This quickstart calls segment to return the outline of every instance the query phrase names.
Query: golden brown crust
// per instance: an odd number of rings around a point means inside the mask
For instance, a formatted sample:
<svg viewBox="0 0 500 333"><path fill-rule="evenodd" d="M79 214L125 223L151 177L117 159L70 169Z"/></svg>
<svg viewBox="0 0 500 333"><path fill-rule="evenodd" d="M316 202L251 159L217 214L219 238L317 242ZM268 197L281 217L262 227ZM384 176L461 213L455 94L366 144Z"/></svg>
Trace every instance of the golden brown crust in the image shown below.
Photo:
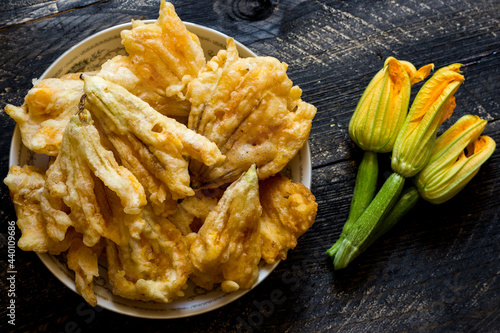
<svg viewBox="0 0 500 333"><path fill-rule="evenodd" d="M54 156L58 153L65 128L69 121L70 117L78 111L77 107L83 92L83 82L73 75L60 78L52 78L36 81L25 97L25 101L23 105L19 107L8 104L5 108L5 112L11 116L19 126L23 143L26 147L34 152Z"/></svg>
<svg viewBox="0 0 500 333"><path fill-rule="evenodd" d="M164 218L155 216L151 209L145 208L139 218L143 227L136 235L131 235L129 243L123 246L119 246L109 240L107 244L108 274L110 283L113 289L113 293L129 299L148 301L150 300L168 303L177 298L183 296L183 289L191 272L191 265L188 258L188 251L187 242L180 232L171 222Z"/></svg>
<svg viewBox="0 0 500 333"><path fill-rule="evenodd" d="M143 100L160 113L170 116L182 116L186 118L189 112L190 104L185 98L186 86L189 81L196 77L199 71L205 64L204 54L197 36L189 32L177 15L172 4L162 1L160 7L159 17L156 22L147 24L139 20L133 22L133 29L121 31L122 42L129 56L117 56L103 65L99 75L108 80L123 86L132 93Z"/></svg>
<svg viewBox="0 0 500 333"><path fill-rule="evenodd" d="M299 183L294 183L284 176L278 174L275 176L260 182L260 199L263 209L263 213L260 219L262 244L262 257L268 264L272 264L280 260L286 259L288 250L294 248L297 244L297 239L311 227L315 220L317 209L317 204L314 196L307 187Z"/></svg>
<svg viewBox="0 0 500 333"><path fill-rule="evenodd" d="M286 73L287 65L271 57L240 58L233 40L229 38L227 49L220 51L188 86L188 98L193 105L189 116L188 127L205 136L217 145L227 159L222 163L207 167L193 160L190 167L195 187L208 186L215 187L234 181L254 163L257 165L259 179L265 179L279 172L296 154L308 139L312 121L316 111L315 107L301 100L301 89L292 84Z"/></svg>
<svg viewBox="0 0 500 333"><path fill-rule="evenodd" d="M23 166L22 168L14 165L10 169L8 174L4 181L9 188L12 201L14 205L18 219L17 224L21 231L22 235L18 242L18 247L25 251L33 251L43 253L59 254L65 251L69 248L73 234L72 230L64 235L61 239L52 239L47 231L47 222L41 208L41 198L45 183L45 175L38 169L32 166Z"/></svg>
<svg viewBox="0 0 500 333"><path fill-rule="evenodd" d="M194 282L206 289L212 289L215 284L233 280L242 289L249 289L256 281L258 277L258 266L261 256L261 249L258 219L261 213L258 190L258 182L255 165L254 165L236 181L228 187L214 210L209 214L191 246L189 255L194 268L194 272L191 278Z"/></svg>

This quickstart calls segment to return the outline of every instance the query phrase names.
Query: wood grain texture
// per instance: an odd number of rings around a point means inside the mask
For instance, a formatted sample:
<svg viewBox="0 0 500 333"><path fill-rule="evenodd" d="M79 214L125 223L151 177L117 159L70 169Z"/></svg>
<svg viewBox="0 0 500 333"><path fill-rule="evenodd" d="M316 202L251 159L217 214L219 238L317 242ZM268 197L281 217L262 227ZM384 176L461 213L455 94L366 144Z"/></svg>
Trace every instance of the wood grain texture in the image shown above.
<svg viewBox="0 0 500 333"><path fill-rule="evenodd" d="M16 332L119 332L125 329L149 332L232 332L236 331L273 332L498 332L500 325L500 154L497 150L467 187L449 202L436 206L421 201L407 217L344 270L336 271L324 252L339 236L347 216L361 151L351 142L347 131L349 119L366 85L388 56L411 61L418 67L433 62L437 68L456 62L462 63L465 82L456 94L457 107L447 126L464 114L475 114L489 121L484 133L500 142L500 0L401 0L397 1L277 0L260 1L242 0L179 1L173 2L181 19L213 28L234 37L259 54L274 56L288 64L290 78L303 89L303 99L318 107L310 137L313 170L312 189L319 203L318 217L313 227L299 239L299 244L266 280L242 298L217 310L190 318L158 321L127 317L98 308L93 309L53 277L33 253L16 252ZM0 7L0 108L9 103L20 105L31 84L57 57L74 44L98 31L133 19L156 18L160 1L111 0L107 1L74 0L64 1L3 1ZM7 323L6 242L7 222L16 219L7 188L2 184L0 191L0 332L12 329ZM3 112L0 116L0 175L7 175L9 146L14 122ZM283 303L265 307L273 290L283 294ZM380 155L382 177L387 177L390 168L388 155ZM421 83L412 90L414 96Z"/></svg>

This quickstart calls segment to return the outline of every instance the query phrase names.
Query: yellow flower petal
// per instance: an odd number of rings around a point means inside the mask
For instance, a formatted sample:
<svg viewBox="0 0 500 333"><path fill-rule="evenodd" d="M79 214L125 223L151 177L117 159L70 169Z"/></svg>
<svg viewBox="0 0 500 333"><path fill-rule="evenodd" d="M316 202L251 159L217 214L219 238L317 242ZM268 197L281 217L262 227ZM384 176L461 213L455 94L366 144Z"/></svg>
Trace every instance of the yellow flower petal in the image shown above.
<svg viewBox="0 0 500 333"><path fill-rule="evenodd" d="M422 87L418 93L414 101L403 125L396 139L394 146L391 164L393 171L398 173L407 178L412 177L422 169L428 162L435 143L436 134L442 122L451 115L455 107L454 94L465 79L458 71L461 66L454 64L437 71Z"/></svg>
<svg viewBox="0 0 500 333"><path fill-rule="evenodd" d="M474 176L478 172L479 168L492 154L495 148L495 143L490 137L484 136L480 136L487 122L477 116L467 115L461 118L436 140L436 144L429 162L425 167L415 178L415 183L421 195L424 199L433 203L441 203L447 201L459 192Z"/></svg>
<svg viewBox="0 0 500 333"><path fill-rule="evenodd" d="M402 124L406 115L409 103L410 91L410 80L404 66L395 58L389 57L386 61L383 69L378 72L370 82L362 96L351 119L349 126L349 133L353 141L362 149L375 152L387 152L391 151L398 131Z"/></svg>
<svg viewBox="0 0 500 333"><path fill-rule="evenodd" d="M417 70L413 64L407 61L400 61L403 67L404 67L410 78L410 84L413 85L425 79L430 73L434 68L434 64L429 64L422 67L418 70Z"/></svg>

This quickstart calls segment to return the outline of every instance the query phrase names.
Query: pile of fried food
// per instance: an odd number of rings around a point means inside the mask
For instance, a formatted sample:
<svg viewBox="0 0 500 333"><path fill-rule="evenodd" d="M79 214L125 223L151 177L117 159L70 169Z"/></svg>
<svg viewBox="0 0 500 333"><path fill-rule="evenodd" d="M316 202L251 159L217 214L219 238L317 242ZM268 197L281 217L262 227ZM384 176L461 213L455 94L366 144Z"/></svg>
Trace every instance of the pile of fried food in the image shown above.
<svg viewBox="0 0 500 333"><path fill-rule="evenodd" d="M189 32L176 14L172 4L162 1L158 20L150 24L133 20L133 29L122 31L121 38L128 55L110 58L98 72L68 74L62 77L38 80L27 94L23 106L6 105L5 110L18 124L24 145L33 152L52 156L46 171L29 165L11 167L4 181L10 190L22 235L17 245L23 250L61 255L75 274L75 287L90 305L97 305L92 282L98 274L98 261L105 262L113 293L128 299L168 303L183 296L188 279L209 291L219 285L224 292L251 288L258 278L260 260L270 264L286 258L288 250L296 246L298 237L311 227L316 217L317 205L311 191L302 184L294 183L280 172L307 141L316 107L301 100L301 91L286 75L287 65L271 57L240 58L234 40L228 39L226 48L207 62L197 36Z"/></svg>

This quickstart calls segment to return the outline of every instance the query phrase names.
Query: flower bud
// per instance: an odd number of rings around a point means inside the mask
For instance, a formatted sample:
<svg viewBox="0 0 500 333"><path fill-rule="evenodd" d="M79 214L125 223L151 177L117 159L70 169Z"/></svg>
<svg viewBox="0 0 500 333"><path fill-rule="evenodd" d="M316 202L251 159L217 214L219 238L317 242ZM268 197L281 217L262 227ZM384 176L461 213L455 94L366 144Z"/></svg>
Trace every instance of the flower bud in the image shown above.
<svg viewBox="0 0 500 333"><path fill-rule="evenodd" d="M399 61L392 57L386 59L384 66L373 78L365 90L354 112L349 125L349 133L352 140L361 148L365 150L384 153L392 150L396 136L406 116L409 103L410 93L410 89L412 81L417 82L425 77L430 71L433 65L428 65L417 71L411 63Z"/></svg>
<svg viewBox="0 0 500 333"><path fill-rule="evenodd" d="M490 157L494 150L496 145L494 141L489 137L485 136L480 136L487 122L479 117L471 115L466 115L461 118L437 139L435 147L433 151L429 162L425 167L415 178L415 184L422 198L434 204L440 204L450 199L458 193L477 173L481 165Z"/></svg>
<svg viewBox="0 0 500 333"><path fill-rule="evenodd" d="M455 107L455 101L454 94L465 79L459 72L461 64L453 64L437 71L420 89L398 134L394 145L391 164L393 171L407 178L411 177L418 173L428 162L434 146L437 132L440 126L445 120L451 116Z"/></svg>

